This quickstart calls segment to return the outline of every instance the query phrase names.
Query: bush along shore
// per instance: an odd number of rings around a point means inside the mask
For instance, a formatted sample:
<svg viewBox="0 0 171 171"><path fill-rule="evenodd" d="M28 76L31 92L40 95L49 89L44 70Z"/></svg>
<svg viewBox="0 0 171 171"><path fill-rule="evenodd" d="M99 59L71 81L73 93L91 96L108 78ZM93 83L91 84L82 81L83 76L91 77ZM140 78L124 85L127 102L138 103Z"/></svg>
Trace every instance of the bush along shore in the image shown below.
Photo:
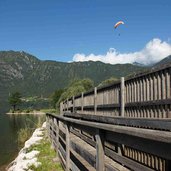
<svg viewBox="0 0 171 171"><path fill-rule="evenodd" d="M28 114L41 115L45 115L45 112L33 110L19 110L13 111L11 110L7 113L5 114Z"/></svg>
<svg viewBox="0 0 171 171"><path fill-rule="evenodd" d="M29 140L26 141L24 146L20 151L18 155L15 160L10 163L6 169L8 171L53 171L51 170L63 171L55 152L52 148L46 134L46 123L44 123L41 128L37 128L33 133Z"/></svg>

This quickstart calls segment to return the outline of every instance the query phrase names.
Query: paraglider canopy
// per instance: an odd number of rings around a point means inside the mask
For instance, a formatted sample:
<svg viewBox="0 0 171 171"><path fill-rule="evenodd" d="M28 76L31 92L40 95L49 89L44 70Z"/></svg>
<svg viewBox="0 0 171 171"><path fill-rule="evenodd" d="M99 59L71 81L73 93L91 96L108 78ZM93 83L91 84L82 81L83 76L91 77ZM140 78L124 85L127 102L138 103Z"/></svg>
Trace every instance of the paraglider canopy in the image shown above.
<svg viewBox="0 0 171 171"><path fill-rule="evenodd" d="M114 26L115 29L120 25L125 23L122 21L118 21Z"/></svg>

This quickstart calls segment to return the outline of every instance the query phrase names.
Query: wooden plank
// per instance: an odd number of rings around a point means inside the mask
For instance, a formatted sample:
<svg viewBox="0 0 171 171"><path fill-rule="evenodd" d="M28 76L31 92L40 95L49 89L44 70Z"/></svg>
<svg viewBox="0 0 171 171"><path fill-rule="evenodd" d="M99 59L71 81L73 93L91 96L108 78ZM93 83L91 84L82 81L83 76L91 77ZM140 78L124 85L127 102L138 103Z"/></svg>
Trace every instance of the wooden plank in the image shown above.
<svg viewBox="0 0 171 171"><path fill-rule="evenodd" d="M67 103L66 101L67 105L66 103L67 108L66 106L68 112L69 104L68 103L69 101L67 97Z"/></svg>
<svg viewBox="0 0 171 171"><path fill-rule="evenodd" d="M85 105L84 108L84 110L94 110L94 105ZM85 98L84 97L84 99L85 99Z"/></svg>
<svg viewBox="0 0 171 171"><path fill-rule="evenodd" d="M125 107L124 108L125 102L125 96L124 98L125 94L125 88L124 81L124 77L121 77L121 92L120 90L121 95L119 96L121 96L121 100L120 105L121 103L120 109L120 113L122 114L119 114L123 117L124 117L124 113Z"/></svg>
<svg viewBox="0 0 171 171"><path fill-rule="evenodd" d="M96 143L91 139L82 134L79 133L73 130L72 129L72 133L80 138L89 144L94 147L96 146Z"/></svg>
<svg viewBox="0 0 171 171"><path fill-rule="evenodd" d="M60 162L62 166L62 167L65 171L65 160L62 155L61 151L58 152L59 156Z"/></svg>
<svg viewBox="0 0 171 171"><path fill-rule="evenodd" d="M171 90L170 79L171 75L169 75L169 70L167 70L166 73L166 98L170 98L170 88Z"/></svg>
<svg viewBox="0 0 171 171"><path fill-rule="evenodd" d="M152 159L150 163L152 167L161 167L161 165L159 166L156 165L156 160L155 156L159 156L168 160L166 163L170 162L171 158L171 136L170 132L166 131L162 131L150 130L138 128L132 128L125 126L119 126L107 124L97 123L79 120L72 119L64 117L50 115L50 118L54 118L53 117L59 121L59 120L67 122L72 123L73 126L77 125L77 126L90 128L91 131L96 129L97 128L106 131L105 136L107 140L115 143L124 144L128 146L133 148L130 152L130 157L135 158L136 158L135 149L148 153L155 155ZM146 158L145 153L140 154L141 160L144 164L148 164L147 163L148 154ZM157 120L165 121L165 123L170 122L170 120L168 119L155 119L152 121L156 120L159 121ZM53 131L54 127L52 122L51 121L52 127L49 128ZM170 165L166 166L170 169ZM153 120L151 119L146 119L149 120ZM122 119L126 119L128 118L124 118ZM138 154L137 157L138 159Z"/></svg>
<svg viewBox="0 0 171 171"><path fill-rule="evenodd" d="M93 147L92 147L85 142L81 139L77 137L73 136L71 142L72 140L71 145L73 150L88 162L91 166L95 167L96 163L95 161L96 159L96 149ZM105 168L106 170L111 169L109 170L113 169L113 171L115 171L116 169L116 171L120 170L124 171L128 171L129 170L118 163L109 158L110 157L105 156ZM97 168L96 170L98 170Z"/></svg>
<svg viewBox="0 0 171 171"><path fill-rule="evenodd" d="M84 93L82 91L81 96L81 112L83 112L84 108Z"/></svg>
<svg viewBox="0 0 171 171"><path fill-rule="evenodd" d="M127 78L126 81L130 81L136 78L140 78L140 79L145 76L152 75L150 74L156 73L162 70L166 70L170 68L171 68L171 64L170 63L159 67L153 67L150 71L150 69L145 72L138 73L135 75Z"/></svg>
<svg viewBox="0 0 171 171"><path fill-rule="evenodd" d="M138 78L137 83L137 102L140 102L140 82Z"/></svg>
<svg viewBox="0 0 171 171"><path fill-rule="evenodd" d="M74 159L75 160L71 159L73 160L72 163L73 167L70 169L73 171L78 171L76 170L80 171L78 170L83 171L96 171L96 169L89 164L85 159L73 150L71 149L72 156L73 154L72 159L74 155L74 157L78 160L77 161Z"/></svg>
<svg viewBox="0 0 171 171"><path fill-rule="evenodd" d="M63 159L65 162L66 164L66 159L65 161L66 156L66 152L62 146L63 145L59 144L59 151L62 155Z"/></svg>
<svg viewBox="0 0 171 171"><path fill-rule="evenodd" d="M153 100L141 102L139 102L125 103L125 108L130 107L139 107L137 108L143 107L154 106L163 105L167 105L171 104L171 98L167 98L169 99L157 100ZM97 105L97 110L112 110L116 108L119 108L120 106L120 104L118 104L114 103L116 104L111 104ZM90 105L88 106L84 106L84 109L87 110L94 110L94 105ZM81 106L77 106L76 108L80 110L81 110ZM67 109L71 110L71 106L70 108Z"/></svg>
<svg viewBox="0 0 171 171"><path fill-rule="evenodd" d="M81 142L77 139L77 141L71 141L71 146L72 150L76 152L78 154L93 167L95 168L96 164L95 159L95 150L94 148L90 149L92 148L88 148L88 146L84 144L84 145L79 143ZM87 150L86 148L87 146Z"/></svg>
<svg viewBox="0 0 171 171"><path fill-rule="evenodd" d="M97 87L95 87L94 90L94 113L96 116L97 110Z"/></svg>
<svg viewBox="0 0 171 171"><path fill-rule="evenodd" d="M154 80L154 86L153 84L154 90L154 100L157 100L157 93L158 95L157 86L157 73L155 73L153 78Z"/></svg>
<svg viewBox="0 0 171 171"><path fill-rule="evenodd" d="M75 127L73 128L76 128L82 131L89 133L89 135L94 136L95 136L96 132L93 130L96 130L91 128L91 127L83 125L76 124L72 125Z"/></svg>
<svg viewBox="0 0 171 171"><path fill-rule="evenodd" d="M70 129L69 125L66 125L66 171L70 171Z"/></svg>
<svg viewBox="0 0 171 171"><path fill-rule="evenodd" d="M166 71L165 69L162 73L162 99L166 99L166 72L164 71Z"/></svg>
<svg viewBox="0 0 171 171"><path fill-rule="evenodd" d="M72 100L72 112L75 112L75 97L73 95Z"/></svg>
<svg viewBox="0 0 171 171"><path fill-rule="evenodd" d="M104 154L105 156L104 151L104 133L98 129L96 129L96 133L95 137L96 141L96 170L100 171L104 171L105 169Z"/></svg>
<svg viewBox="0 0 171 171"><path fill-rule="evenodd" d="M146 101L142 102L127 103L126 102L125 107L135 107L133 106L137 107L136 106L140 107L147 106L158 105L162 105L171 104L171 98L167 99L161 100L159 100Z"/></svg>
<svg viewBox="0 0 171 171"><path fill-rule="evenodd" d="M113 110L114 108L118 108L121 106L117 103L113 104L107 104L101 105L97 105L97 110Z"/></svg>
<svg viewBox="0 0 171 171"><path fill-rule="evenodd" d="M121 171L119 169L115 168L111 167L113 166L107 165L105 169L105 171Z"/></svg>
<svg viewBox="0 0 171 171"><path fill-rule="evenodd" d="M100 123L85 121L74 119L68 118L61 116L54 116L62 121L71 122L72 124L76 124L84 126L87 126L91 128L91 129L94 128L94 129L97 128L102 129L108 131L120 133L128 135L131 135L139 137L144 138L161 142L170 143L171 143L171 136L170 132L164 131L152 130L140 128L129 127L125 126L121 126L108 124Z"/></svg>
<svg viewBox="0 0 171 171"><path fill-rule="evenodd" d="M63 102L60 102L60 115L64 114L63 113L63 107L64 109L63 105Z"/></svg>
<svg viewBox="0 0 171 171"><path fill-rule="evenodd" d="M57 149L56 149L58 153L59 145L59 122L60 121L56 120L56 137Z"/></svg>
<svg viewBox="0 0 171 171"><path fill-rule="evenodd" d="M123 144L132 148L135 149L158 156L159 156L166 159L170 160L171 158L171 144L167 143L164 143L152 140L145 139L138 137L131 136L129 135L125 135L117 133L110 132L106 132L105 136L107 141L115 143Z"/></svg>
<svg viewBox="0 0 171 171"><path fill-rule="evenodd" d="M125 118L119 117L101 116L87 115L74 113L74 114L69 113L65 113L64 116L68 117L72 117L73 118L92 121L104 123L120 125L130 126L141 127L149 128L153 129L170 130L171 130L171 119L164 119L142 118L128 118L130 117Z"/></svg>
<svg viewBox="0 0 171 171"><path fill-rule="evenodd" d="M137 163L137 162L130 159L126 157L120 155L115 152L108 149L105 149L106 155L110 157L114 160L133 170L140 171L153 171L153 169L151 169L141 164Z"/></svg>

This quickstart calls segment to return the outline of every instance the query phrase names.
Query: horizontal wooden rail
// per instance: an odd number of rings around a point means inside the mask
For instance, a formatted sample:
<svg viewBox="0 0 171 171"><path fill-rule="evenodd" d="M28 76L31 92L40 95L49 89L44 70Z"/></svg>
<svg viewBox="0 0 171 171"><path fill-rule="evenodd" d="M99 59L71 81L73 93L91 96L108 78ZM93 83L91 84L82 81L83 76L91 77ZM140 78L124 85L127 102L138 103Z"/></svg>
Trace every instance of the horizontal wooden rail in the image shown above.
<svg viewBox="0 0 171 171"><path fill-rule="evenodd" d="M63 114L66 117L84 120L97 122L110 124L126 126L135 127L145 128L148 129L163 130L167 130L171 131L171 117L170 119L166 119L150 118L141 118L119 117L102 116L92 115L88 115L77 113L67 113L67 112Z"/></svg>
<svg viewBox="0 0 171 171"><path fill-rule="evenodd" d="M103 118L97 119L98 117L93 117L90 115L85 119L84 114L73 114L74 118L71 118L71 114L65 112L65 116L56 116L51 114L47 114L47 128L52 142L59 153L64 155L61 156L65 161L63 163L67 171L73 168L80 170L81 164L77 164L80 162L84 165L84 170L90 170L91 167L95 169L100 171L105 169L110 170L129 170L144 171L148 170L167 171L171 170L171 137L170 126L171 120L155 119L146 119L147 125L153 122L153 128L157 127L156 121L161 123L162 126L158 126L158 130L147 128L140 128L128 126L126 124L126 118L117 117L112 119L112 121L108 118ZM127 123L135 122L137 125L137 122L141 123L142 119L137 119L139 120L129 118ZM164 123L167 124L168 131L160 129L164 127ZM94 121L91 121L86 119L90 119Z"/></svg>
<svg viewBox="0 0 171 171"><path fill-rule="evenodd" d="M162 131L147 129L139 128L124 126L114 125L102 123L86 121L84 121L76 119L68 118L61 116L49 115L54 117L56 117L54 118L61 120L59 121L69 122L73 124L78 124L84 126L89 126L87 127L102 129L108 131L124 134L135 136L143 138L146 138L152 140L168 143L171 143L171 133L167 131Z"/></svg>

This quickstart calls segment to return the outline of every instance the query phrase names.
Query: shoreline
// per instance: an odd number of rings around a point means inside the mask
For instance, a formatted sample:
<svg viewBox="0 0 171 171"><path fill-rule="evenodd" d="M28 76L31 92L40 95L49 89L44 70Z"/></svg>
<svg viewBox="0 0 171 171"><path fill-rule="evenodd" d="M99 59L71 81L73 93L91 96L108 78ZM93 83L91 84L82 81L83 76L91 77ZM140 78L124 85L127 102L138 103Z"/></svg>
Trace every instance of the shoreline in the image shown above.
<svg viewBox="0 0 171 171"><path fill-rule="evenodd" d="M47 113L38 111L34 111L32 112L28 112L30 113L24 112L17 112L11 113L13 112L8 112L5 114L10 115L21 115L19 114L24 115L28 114L37 115L45 115Z"/></svg>
<svg viewBox="0 0 171 171"><path fill-rule="evenodd" d="M5 169L7 170L5 171L19 171L17 170L23 171L29 167L31 165L39 166L41 163L37 161L37 156L39 153L39 151L36 151L34 150L30 152L27 152L27 151L31 146L35 144L39 144L41 142L39 141L43 139L43 134L44 130L46 127L46 122L44 122L42 126L39 128L35 129L35 130L29 139L24 143L24 147L18 152L18 154L15 159L10 162Z"/></svg>

